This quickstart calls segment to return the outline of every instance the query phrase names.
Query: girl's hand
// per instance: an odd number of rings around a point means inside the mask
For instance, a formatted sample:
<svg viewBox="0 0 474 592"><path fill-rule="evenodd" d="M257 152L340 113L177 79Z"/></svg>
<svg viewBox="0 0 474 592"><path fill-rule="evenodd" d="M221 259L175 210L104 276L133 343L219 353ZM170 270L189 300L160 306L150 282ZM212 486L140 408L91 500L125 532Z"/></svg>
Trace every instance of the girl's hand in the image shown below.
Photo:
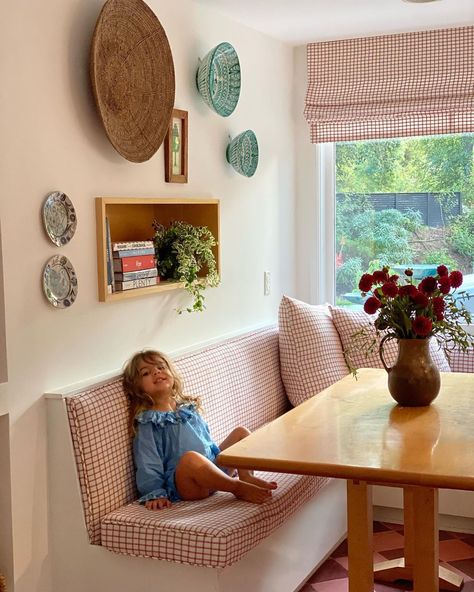
<svg viewBox="0 0 474 592"><path fill-rule="evenodd" d="M156 499L152 500L149 500L145 502L145 507L149 510L160 510L164 508L168 508L171 507L172 503L171 502L168 498L163 497L161 498Z"/></svg>

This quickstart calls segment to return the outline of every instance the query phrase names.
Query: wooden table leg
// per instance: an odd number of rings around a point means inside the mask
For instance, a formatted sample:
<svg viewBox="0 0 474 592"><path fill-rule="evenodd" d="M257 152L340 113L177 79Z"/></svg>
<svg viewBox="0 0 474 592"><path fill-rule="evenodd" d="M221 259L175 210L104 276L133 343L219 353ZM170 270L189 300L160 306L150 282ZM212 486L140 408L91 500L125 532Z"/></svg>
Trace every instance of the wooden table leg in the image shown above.
<svg viewBox="0 0 474 592"><path fill-rule="evenodd" d="M439 568L438 517L438 490L433 488L416 487L413 491L414 533L414 556L413 572L414 588L419 592L437 592L439 588L439 577L438 572Z"/></svg>
<svg viewBox="0 0 474 592"><path fill-rule="evenodd" d="M348 533L349 588L349 592L373 592L374 588L373 555L373 521L372 486L365 482L348 480L347 487Z"/></svg>
<svg viewBox="0 0 474 592"><path fill-rule="evenodd" d="M405 558L378 563L375 566L375 581L394 582L398 580L410 580L414 581L416 591L421 592L437 590L446 590L454 592L461 590L463 583L463 578L448 569L439 566L438 521L438 489L414 487L404 487L404 522Z"/></svg>

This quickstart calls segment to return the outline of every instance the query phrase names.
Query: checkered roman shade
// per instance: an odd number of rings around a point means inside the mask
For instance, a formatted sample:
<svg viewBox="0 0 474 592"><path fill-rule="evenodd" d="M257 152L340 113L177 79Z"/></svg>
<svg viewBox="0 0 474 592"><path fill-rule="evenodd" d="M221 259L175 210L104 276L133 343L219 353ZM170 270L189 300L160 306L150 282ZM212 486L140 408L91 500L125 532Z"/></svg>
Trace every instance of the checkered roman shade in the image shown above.
<svg viewBox="0 0 474 592"><path fill-rule="evenodd" d="M474 26L313 43L307 45L308 81L305 115L310 127L311 142L317 143L469 132L474 132Z"/></svg>

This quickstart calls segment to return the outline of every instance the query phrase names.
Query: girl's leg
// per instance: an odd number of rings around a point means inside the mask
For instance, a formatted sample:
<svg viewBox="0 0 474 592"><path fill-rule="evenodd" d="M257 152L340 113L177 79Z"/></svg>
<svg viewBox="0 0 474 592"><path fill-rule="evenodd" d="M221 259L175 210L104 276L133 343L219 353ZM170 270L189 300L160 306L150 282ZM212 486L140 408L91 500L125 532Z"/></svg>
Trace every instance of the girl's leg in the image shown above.
<svg viewBox="0 0 474 592"><path fill-rule="evenodd" d="M268 489L276 489L278 484L274 481L267 481L254 476L253 471L242 469L238 469L238 475L240 480L249 483ZM248 429L242 426L239 426L230 433L220 445L220 449L224 450L234 444L241 440L251 433ZM231 469L230 471L231 475L233 472Z"/></svg>
<svg viewBox="0 0 474 592"><path fill-rule="evenodd" d="M271 497L270 491L255 484L231 478L205 457L195 451L190 451L183 454L178 464L175 475L175 483L180 496L185 500L194 500L207 498L214 490L231 492L238 498L255 503L262 503Z"/></svg>

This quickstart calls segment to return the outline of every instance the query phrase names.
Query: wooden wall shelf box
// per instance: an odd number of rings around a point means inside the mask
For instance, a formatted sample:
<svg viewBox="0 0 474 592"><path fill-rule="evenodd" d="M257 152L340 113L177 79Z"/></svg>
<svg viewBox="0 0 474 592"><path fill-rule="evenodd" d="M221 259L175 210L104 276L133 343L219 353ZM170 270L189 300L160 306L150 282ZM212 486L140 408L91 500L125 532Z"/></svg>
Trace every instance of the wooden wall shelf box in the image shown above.
<svg viewBox="0 0 474 592"><path fill-rule="evenodd" d="M213 234L218 244L214 248L218 271L220 267L219 254L219 199L178 198L120 198L96 197L97 246L98 268L98 283L99 301L104 302L121 300L158 292L162 292L182 288L182 283L162 280L158 285L111 293L107 292L106 217L109 222L111 238L112 242L142 240L152 239L154 234L152 223L156 220L166 226L173 221L177 220L187 222L199 226L207 226Z"/></svg>

